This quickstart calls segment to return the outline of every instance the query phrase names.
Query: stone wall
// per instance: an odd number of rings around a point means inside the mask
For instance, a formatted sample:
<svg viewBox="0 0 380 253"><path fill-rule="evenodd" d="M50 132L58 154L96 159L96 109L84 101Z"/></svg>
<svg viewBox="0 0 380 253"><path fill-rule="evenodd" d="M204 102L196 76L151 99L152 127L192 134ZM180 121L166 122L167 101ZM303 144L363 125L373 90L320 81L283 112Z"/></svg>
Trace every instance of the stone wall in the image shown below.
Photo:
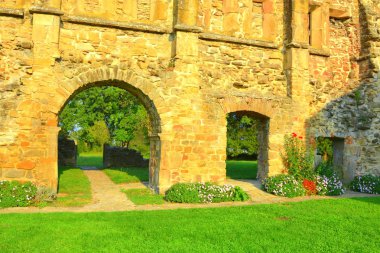
<svg viewBox="0 0 380 253"><path fill-rule="evenodd" d="M103 166L104 168L115 167L148 167L149 165L149 159L144 159L140 153L134 150L128 149L129 148L117 147L110 146L106 144L105 144L103 148Z"/></svg>
<svg viewBox="0 0 380 253"><path fill-rule="evenodd" d="M146 108L150 117L151 154L150 165L150 185L157 191L163 191L176 182L212 181L218 183L225 183L226 135L226 114L238 111L254 112L267 119L261 143L266 150L260 158L259 176L275 175L284 171L280 155L284 135L293 132L312 138L316 136L337 136L345 139L343 159L347 169L354 174L369 172L379 174L379 114L378 74L379 70L379 7L375 0L350 1L238 0L131 1L127 0L108 1L34 0L0 1L0 179L30 180L53 188L57 188L57 137L58 133L57 116L67 102L80 91L93 86L113 85L125 89L138 97Z"/></svg>
<svg viewBox="0 0 380 253"><path fill-rule="evenodd" d="M357 14L352 19L342 20L332 20L332 29L335 34L341 34L341 40L334 41L334 37L330 38L332 46L331 57L335 56L331 63L331 67L326 69L327 78L317 80L314 75L315 87L315 103L317 111L314 116L309 119L310 131L312 136L340 137L345 139L343 157L343 175L346 182L350 181L356 175L361 175L369 173L380 176L380 102L380 85L379 80L380 74L379 67L380 51L378 50L380 34L378 21L380 6L373 1L362 1L356 9Z"/></svg>
<svg viewBox="0 0 380 253"><path fill-rule="evenodd" d="M58 141L58 164L62 166L76 166L77 164L77 146L75 143L75 141L63 138L59 138Z"/></svg>

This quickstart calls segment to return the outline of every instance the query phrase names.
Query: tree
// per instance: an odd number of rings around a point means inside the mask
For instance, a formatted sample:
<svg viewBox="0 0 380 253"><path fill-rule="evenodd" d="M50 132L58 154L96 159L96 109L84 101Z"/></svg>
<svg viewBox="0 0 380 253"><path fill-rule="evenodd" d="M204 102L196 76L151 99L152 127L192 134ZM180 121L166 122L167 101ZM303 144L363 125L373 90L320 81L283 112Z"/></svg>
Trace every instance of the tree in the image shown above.
<svg viewBox="0 0 380 253"><path fill-rule="evenodd" d="M92 148L102 146L105 142L109 142L115 145L129 147L130 142L135 138L137 134L143 134L143 139L148 139L148 127L149 121L147 113L145 109L135 96L124 90L119 88L107 86L108 87L94 87L81 92L69 101L59 116L61 131L60 135L63 135L84 143ZM145 147L140 148L145 150Z"/></svg>
<svg viewBox="0 0 380 253"><path fill-rule="evenodd" d="M98 147L102 148L104 144L109 142L110 140L110 136L108 128L104 121L98 121L94 123L94 125L89 128L89 136L91 136L93 143L96 147Z"/></svg>
<svg viewBox="0 0 380 253"><path fill-rule="evenodd" d="M251 156L258 153L258 149L257 130L258 124L258 120L254 118L245 115L241 115L237 113L230 113L227 117L227 153L228 157L236 157L240 155L244 155Z"/></svg>

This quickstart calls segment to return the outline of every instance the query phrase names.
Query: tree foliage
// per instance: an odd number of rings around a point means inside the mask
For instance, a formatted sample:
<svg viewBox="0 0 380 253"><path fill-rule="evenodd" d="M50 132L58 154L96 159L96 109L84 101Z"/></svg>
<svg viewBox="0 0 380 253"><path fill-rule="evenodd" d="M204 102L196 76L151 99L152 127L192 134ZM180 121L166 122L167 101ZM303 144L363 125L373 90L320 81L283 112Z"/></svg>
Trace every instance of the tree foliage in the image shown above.
<svg viewBox="0 0 380 253"><path fill-rule="evenodd" d="M246 155L250 156L258 153L258 149L257 130L258 124L258 120L252 117L245 115L241 115L237 113L230 113L227 117L227 153L228 157L236 157L240 155Z"/></svg>
<svg viewBox="0 0 380 253"><path fill-rule="evenodd" d="M61 130L61 135L67 136L80 142L91 149L101 146L107 142L117 146L129 147L130 143L139 135L139 139L148 140L148 127L149 121L147 113L145 109L135 96L122 89L114 87L107 86L105 87L94 87L83 91L71 99L60 114L59 119ZM146 150L147 141L140 141L141 149ZM138 145L134 145L135 149L139 149Z"/></svg>

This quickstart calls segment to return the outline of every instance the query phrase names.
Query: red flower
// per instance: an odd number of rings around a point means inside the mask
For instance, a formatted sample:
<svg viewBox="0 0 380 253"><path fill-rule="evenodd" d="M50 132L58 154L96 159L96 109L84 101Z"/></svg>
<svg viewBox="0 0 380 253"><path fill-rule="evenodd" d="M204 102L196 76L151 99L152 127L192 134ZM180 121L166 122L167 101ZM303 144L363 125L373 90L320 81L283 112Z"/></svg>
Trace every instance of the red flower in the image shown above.
<svg viewBox="0 0 380 253"><path fill-rule="evenodd" d="M301 136L299 136L299 139L303 139L303 137Z"/></svg>
<svg viewBox="0 0 380 253"><path fill-rule="evenodd" d="M316 187L316 183L313 181L306 179L304 179L303 182L303 187L306 189L307 195L316 195L317 193Z"/></svg>
<svg viewBox="0 0 380 253"><path fill-rule="evenodd" d="M292 135L292 137L295 137L293 138L297 137L297 134L293 132Z"/></svg>

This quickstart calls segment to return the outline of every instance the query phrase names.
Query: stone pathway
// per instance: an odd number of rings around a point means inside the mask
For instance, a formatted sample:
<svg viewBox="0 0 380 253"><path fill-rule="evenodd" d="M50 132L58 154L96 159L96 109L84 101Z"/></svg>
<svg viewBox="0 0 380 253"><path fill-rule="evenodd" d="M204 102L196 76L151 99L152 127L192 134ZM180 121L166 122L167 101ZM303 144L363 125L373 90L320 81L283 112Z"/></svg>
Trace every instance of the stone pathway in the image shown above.
<svg viewBox="0 0 380 253"><path fill-rule="evenodd" d="M236 180L228 179L226 183L239 186L249 194L251 199L245 202L228 202L222 203L200 204L167 203L160 205L134 205L120 189L128 189L143 188L147 187L147 182L116 185L105 175L103 171L94 168L85 167L84 172L88 177L91 183L92 193L93 199L92 203L81 207L47 207L43 208L33 207L24 207L0 209L0 213L36 213L59 212L106 212L121 211L144 210L164 210L173 209L196 208L211 208L237 206L242 206L258 204L280 203L295 202L319 199L349 198L354 197L380 197L379 195L375 195L353 192L349 191L341 196L337 197L319 196L308 196L292 198L279 197L265 192L261 190L261 183L257 180Z"/></svg>
<svg viewBox="0 0 380 253"><path fill-rule="evenodd" d="M93 202L91 205L84 206L89 210L100 211L102 210L113 211L122 211L135 206L126 196L121 190L119 186L112 182L110 178L101 170L84 170L84 174L88 177L91 183Z"/></svg>

